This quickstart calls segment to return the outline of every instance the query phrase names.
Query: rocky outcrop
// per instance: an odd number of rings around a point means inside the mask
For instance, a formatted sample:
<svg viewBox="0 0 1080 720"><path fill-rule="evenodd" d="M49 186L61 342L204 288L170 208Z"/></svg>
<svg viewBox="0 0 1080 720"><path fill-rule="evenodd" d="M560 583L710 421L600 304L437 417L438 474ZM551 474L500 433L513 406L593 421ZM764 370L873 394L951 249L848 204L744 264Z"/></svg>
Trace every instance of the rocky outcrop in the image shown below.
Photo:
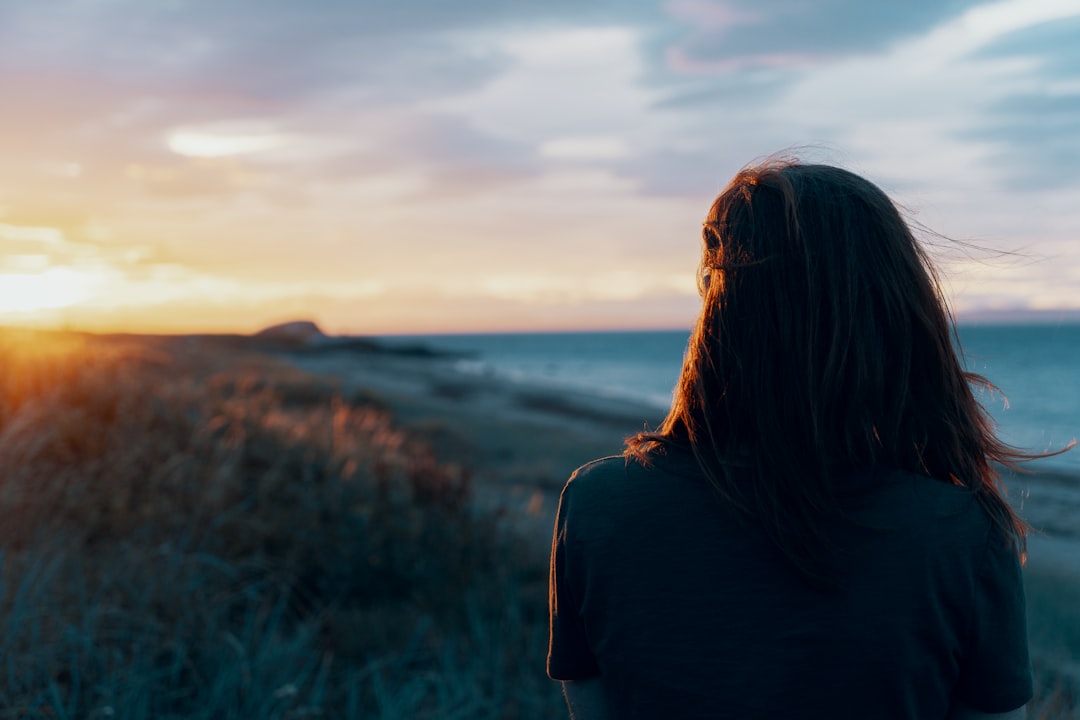
<svg viewBox="0 0 1080 720"><path fill-rule="evenodd" d="M252 336L258 340L281 345L298 347L316 345L325 341L327 337L314 321L300 320L277 324L263 329Z"/></svg>

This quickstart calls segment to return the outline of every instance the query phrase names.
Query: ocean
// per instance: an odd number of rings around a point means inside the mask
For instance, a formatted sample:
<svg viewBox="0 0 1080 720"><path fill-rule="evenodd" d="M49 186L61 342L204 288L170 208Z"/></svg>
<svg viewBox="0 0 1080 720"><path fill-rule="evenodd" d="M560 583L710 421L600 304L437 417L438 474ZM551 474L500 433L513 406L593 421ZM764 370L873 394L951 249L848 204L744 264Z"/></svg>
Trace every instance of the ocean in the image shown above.
<svg viewBox="0 0 1080 720"><path fill-rule="evenodd" d="M460 372L493 375L524 384L539 385L566 392L634 399L667 410L681 367L689 331L655 331L435 335L383 338L387 344L420 343L432 348L465 354L456 364ZM979 394L979 398L997 422L1000 437L1011 445L1040 453L1060 449L1080 435L1080 324L1055 325L960 326L959 337L967 368L988 378L1004 395ZM1036 461L1039 468L1066 472L1080 476L1080 448L1057 456Z"/></svg>

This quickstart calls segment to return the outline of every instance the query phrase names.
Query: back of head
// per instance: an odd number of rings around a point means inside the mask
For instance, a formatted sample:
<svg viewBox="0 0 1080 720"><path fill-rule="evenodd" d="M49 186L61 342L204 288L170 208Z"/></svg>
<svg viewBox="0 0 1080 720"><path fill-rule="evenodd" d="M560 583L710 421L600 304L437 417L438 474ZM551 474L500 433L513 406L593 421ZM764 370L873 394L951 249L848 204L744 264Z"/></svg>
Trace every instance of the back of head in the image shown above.
<svg viewBox="0 0 1080 720"><path fill-rule="evenodd" d="M927 403L961 390L960 368L951 346L950 326L925 257L895 207L876 186L849 172L828 166L784 164L744 169L715 201L705 222L703 273L709 280L693 350L702 351L694 383L708 386L705 393L693 392L686 400L707 405L699 409L730 452L782 451L821 461L822 469L886 462L921 471L924 459L911 456L912 442L931 429Z"/></svg>
<svg viewBox="0 0 1080 720"><path fill-rule="evenodd" d="M953 346L952 326L930 262L891 200L875 185L848 171L829 166L770 161L741 171L714 202L704 224L701 284L703 306L689 346L671 412L659 430L629 439L628 454L643 458L659 444L687 445L726 503L762 521L778 546L808 578L821 574L824 549L817 531L821 514L830 512L834 479L855 468L895 467L963 485L987 496L992 513L1012 534L1022 535L1022 525L996 491L991 459L1009 463L1022 456L996 440L987 415L974 398L968 382L986 382L964 372ZM751 481L736 482L735 467L750 468Z"/></svg>

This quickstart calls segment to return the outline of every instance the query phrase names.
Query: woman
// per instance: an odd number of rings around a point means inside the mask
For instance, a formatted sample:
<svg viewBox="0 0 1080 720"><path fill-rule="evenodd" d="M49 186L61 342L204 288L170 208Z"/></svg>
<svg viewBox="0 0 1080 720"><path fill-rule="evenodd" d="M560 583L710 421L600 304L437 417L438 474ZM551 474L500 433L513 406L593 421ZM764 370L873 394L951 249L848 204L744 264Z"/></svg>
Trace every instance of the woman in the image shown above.
<svg viewBox="0 0 1080 720"><path fill-rule="evenodd" d="M970 386L989 383L963 370L953 346L951 324L931 264L889 198L869 181L835 167L773 161L741 171L715 201L705 222L700 285L704 304L692 335L670 413L657 430L630 437L623 457L598 460L577 470L562 493L552 552L550 677L561 680L574 718L1015 718L1032 695L1020 567L1027 529L1005 500L994 469L1029 457L1000 442Z"/></svg>

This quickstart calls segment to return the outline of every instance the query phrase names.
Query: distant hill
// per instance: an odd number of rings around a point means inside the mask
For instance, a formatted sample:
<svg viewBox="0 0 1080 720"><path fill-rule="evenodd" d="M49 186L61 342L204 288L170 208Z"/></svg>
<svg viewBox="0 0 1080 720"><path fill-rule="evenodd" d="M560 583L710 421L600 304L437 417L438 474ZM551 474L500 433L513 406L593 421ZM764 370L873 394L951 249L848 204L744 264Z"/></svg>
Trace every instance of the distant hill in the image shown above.
<svg viewBox="0 0 1080 720"><path fill-rule="evenodd" d="M461 357L469 353L451 352L433 348L421 343L399 344L381 342L362 336L333 336L325 334L314 321L307 320L298 320L276 324L265 328L250 336L249 340L257 349L306 354L345 351L364 353L377 353L417 357Z"/></svg>
<svg viewBox="0 0 1080 720"><path fill-rule="evenodd" d="M314 321L307 320L300 320L276 324L260 330L252 336L260 340L290 344L308 345L320 342L327 337Z"/></svg>

